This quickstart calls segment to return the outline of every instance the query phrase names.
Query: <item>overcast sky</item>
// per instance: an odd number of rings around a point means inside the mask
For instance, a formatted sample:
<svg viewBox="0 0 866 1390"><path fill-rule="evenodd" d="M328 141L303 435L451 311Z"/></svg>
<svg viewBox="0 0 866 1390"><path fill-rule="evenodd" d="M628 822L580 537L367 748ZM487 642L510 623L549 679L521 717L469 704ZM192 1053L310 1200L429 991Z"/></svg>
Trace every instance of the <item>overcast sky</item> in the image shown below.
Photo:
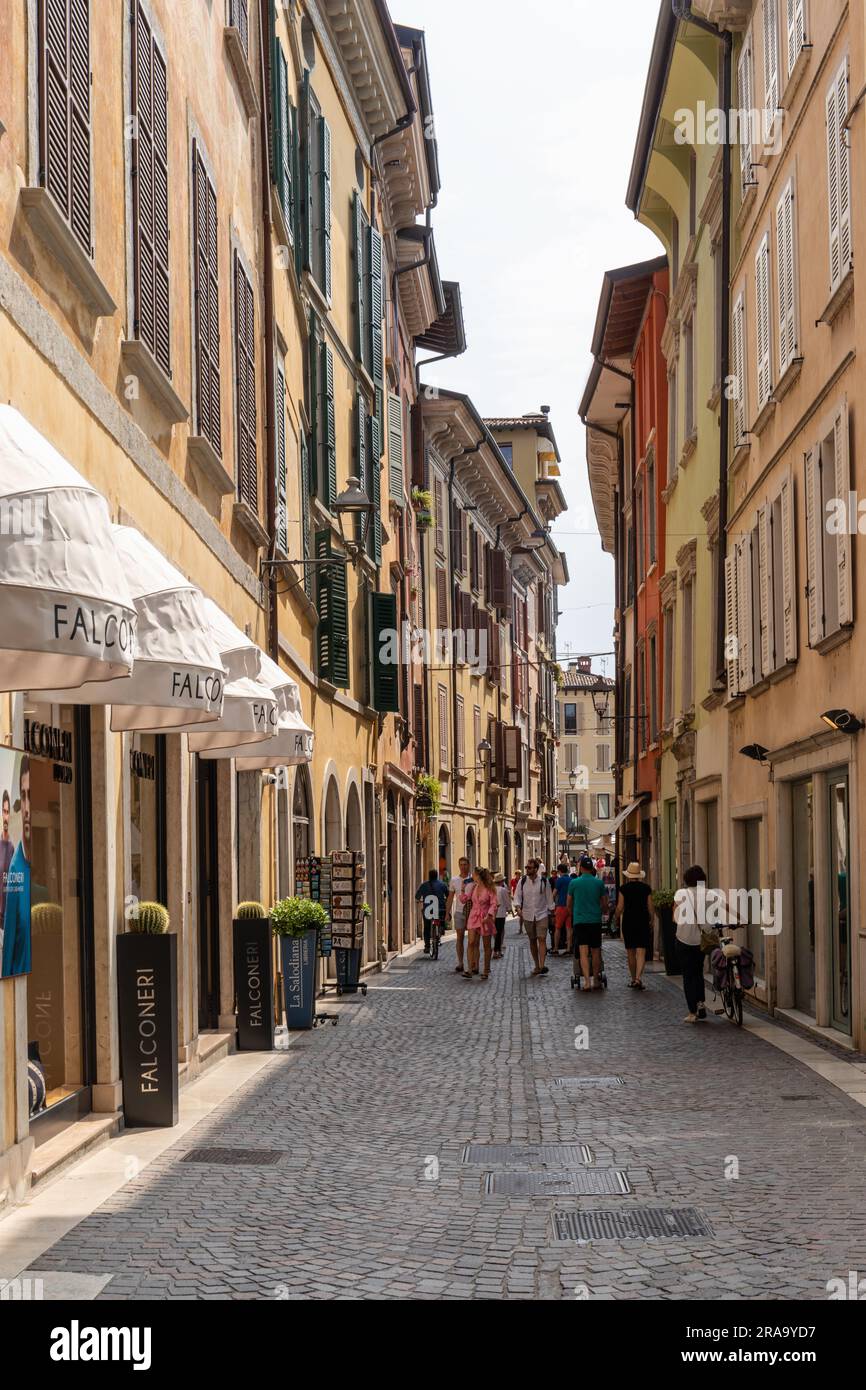
<svg viewBox="0 0 866 1390"><path fill-rule="evenodd" d="M560 594L559 652L608 652L612 650L613 564L601 551L587 481L584 432L576 412L591 365L590 344L604 270L661 254L657 239L634 220L624 201L658 7L654 0L621 0L606 6L594 0L552 0L528 5L517 0L389 0L393 20L425 29L443 188L433 221L442 276L461 282L468 342L464 357L431 368L421 379L470 394L483 416L520 415L548 404L562 459L562 484L569 507L555 528L557 542L566 554L572 581Z"/></svg>

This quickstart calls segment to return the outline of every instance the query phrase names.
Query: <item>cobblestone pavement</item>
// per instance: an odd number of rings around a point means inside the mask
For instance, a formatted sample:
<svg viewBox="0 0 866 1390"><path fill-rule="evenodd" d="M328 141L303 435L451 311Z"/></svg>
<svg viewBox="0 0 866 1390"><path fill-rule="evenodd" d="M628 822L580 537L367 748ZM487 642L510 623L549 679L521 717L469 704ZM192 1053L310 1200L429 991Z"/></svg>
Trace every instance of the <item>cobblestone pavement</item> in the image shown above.
<svg viewBox="0 0 866 1390"><path fill-rule="evenodd" d="M797 1061L720 1018L687 1028L681 994L656 975L641 995L625 988L624 954L618 942L605 947L611 986L606 994L582 995L569 989L570 960L553 959L548 977L529 979L529 950L509 922L506 954L487 983L457 976L451 944L436 963L416 957L372 978L369 997L340 1001L340 1024L302 1035L246 1086L42 1256L35 1269L111 1274L101 1298L450 1298L749 1299L826 1298L827 1279L866 1269L866 1110ZM485 1175L499 1167L462 1161L466 1143L587 1144L597 1167L625 1169L632 1191L626 1195L565 1197L485 1195ZM556 1242L551 1213L695 1206L710 1220L712 1233L689 1238ZM183 1162L185 1153L205 1145L285 1151L275 1167L229 1167ZM625 1085L576 1090L552 1084L558 1076L622 1076ZM588 1048L574 1046L579 1024L588 1027Z"/></svg>

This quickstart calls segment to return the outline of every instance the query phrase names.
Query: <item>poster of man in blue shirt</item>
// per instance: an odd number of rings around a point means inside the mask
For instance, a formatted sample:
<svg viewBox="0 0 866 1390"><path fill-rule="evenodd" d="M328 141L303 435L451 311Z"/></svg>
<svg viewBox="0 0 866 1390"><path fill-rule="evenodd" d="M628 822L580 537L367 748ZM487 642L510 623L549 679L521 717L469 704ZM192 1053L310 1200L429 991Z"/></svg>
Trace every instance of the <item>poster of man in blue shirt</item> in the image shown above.
<svg viewBox="0 0 866 1390"><path fill-rule="evenodd" d="M15 846L8 867L4 871L3 913L0 928L2 939L2 966L0 974L5 977L29 974L31 969L31 810L29 757L8 749L0 749L0 786L17 786L18 795L9 818L8 836Z"/></svg>

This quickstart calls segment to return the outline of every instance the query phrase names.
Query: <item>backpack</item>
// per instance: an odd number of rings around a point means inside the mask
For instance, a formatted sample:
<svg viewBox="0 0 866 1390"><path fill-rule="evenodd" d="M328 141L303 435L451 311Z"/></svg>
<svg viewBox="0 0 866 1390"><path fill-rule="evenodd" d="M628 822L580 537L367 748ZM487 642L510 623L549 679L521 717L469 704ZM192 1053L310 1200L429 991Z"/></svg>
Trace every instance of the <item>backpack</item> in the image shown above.
<svg viewBox="0 0 866 1390"><path fill-rule="evenodd" d="M538 882L544 885L547 885L547 874L539 876ZM522 891L527 878L525 873L520 880L519 886Z"/></svg>

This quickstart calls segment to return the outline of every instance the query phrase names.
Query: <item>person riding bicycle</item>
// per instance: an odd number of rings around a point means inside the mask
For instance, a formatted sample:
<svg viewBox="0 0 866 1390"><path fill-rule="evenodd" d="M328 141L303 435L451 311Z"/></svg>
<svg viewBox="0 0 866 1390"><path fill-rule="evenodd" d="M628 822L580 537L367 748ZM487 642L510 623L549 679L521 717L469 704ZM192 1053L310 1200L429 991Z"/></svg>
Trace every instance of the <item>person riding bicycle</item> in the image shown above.
<svg viewBox="0 0 866 1390"><path fill-rule="evenodd" d="M432 928L435 921L439 933L441 934L446 913L446 904L449 894L448 885L440 878L436 869L431 867L427 880L420 885L415 895L415 899L422 904L424 924L424 952L430 954Z"/></svg>

